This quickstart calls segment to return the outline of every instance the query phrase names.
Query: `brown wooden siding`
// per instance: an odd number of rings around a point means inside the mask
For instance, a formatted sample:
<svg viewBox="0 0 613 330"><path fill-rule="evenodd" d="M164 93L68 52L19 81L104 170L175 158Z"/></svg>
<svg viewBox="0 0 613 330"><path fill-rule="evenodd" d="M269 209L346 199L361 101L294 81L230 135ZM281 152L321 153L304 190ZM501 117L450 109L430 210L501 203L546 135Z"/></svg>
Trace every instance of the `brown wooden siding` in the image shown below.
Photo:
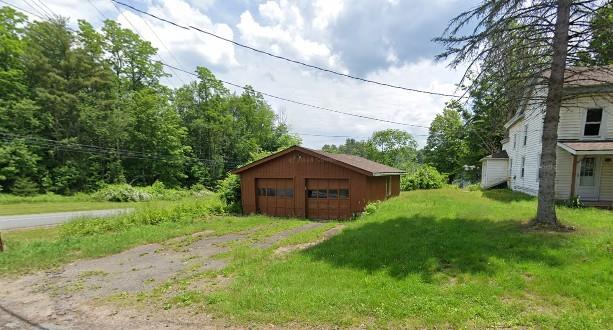
<svg viewBox="0 0 613 330"><path fill-rule="evenodd" d="M258 200L260 204L260 212L271 215L305 217L309 216L307 211L307 180L312 179L309 184L324 185L321 189L338 189L347 185L349 190L349 199L330 202L312 201L311 208L320 209L310 216L316 218L347 218L352 214L362 212L366 204L371 201L382 200L386 199L386 176L376 177L369 177L365 175L299 151L292 151L240 173L241 179L241 189L243 212L249 214L258 212ZM293 199L291 203L286 200L281 201L258 195L256 188L268 188L264 185L280 185L284 187L289 184L293 186ZM391 176L391 195L396 197L399 193L399 176ZM325 211L325 208L334 208L336 207L344 210ZM285 179L281 181L269 180L266 179ZM294 210L288 211L287 208L291 206Z"/></svg>

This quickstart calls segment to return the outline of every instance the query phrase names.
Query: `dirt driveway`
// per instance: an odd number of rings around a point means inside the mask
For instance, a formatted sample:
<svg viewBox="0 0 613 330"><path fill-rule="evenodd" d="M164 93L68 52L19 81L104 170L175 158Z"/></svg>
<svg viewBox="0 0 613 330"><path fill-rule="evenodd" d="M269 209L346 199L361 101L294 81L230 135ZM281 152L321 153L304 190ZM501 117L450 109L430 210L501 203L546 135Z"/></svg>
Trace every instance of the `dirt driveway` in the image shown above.
<svg viewBox="0 0 613 330"><path fill-rule="evenodd" d="M212 317L205 312L194 314L175 309L165 310L140 306L136 308L113 303L109 297L125 294L133 294L150 291L169 279L200 272L220 270L226 266L226 261L213 257L224 252L228 252L233 242L245 241L254 229L215 237L212 232L203 232L162 243L139 246L118 254L91 260L82 260L67 265L56 271L41 272L14 279L0 279L0 329L21 329L25 328L44 329L142 329L161 328L180 329L233 328L226 322ZM280 232L252 244L253 248L268 248L288 236L319 227L322 223L306 223L299 227ZM230 280L219 276L208 283L215 286ZM339 228L332 228L323 237L328 237L338 232Z"/></svg>

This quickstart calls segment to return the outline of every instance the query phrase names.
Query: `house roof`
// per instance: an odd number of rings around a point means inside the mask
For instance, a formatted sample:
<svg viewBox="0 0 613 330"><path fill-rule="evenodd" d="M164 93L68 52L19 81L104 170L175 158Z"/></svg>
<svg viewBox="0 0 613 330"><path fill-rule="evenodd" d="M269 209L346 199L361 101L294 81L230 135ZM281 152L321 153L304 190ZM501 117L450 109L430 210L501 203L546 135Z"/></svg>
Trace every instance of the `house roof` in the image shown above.
<svg viewBox="0 0 613 330"><path fill-rule="evenodd" d="M566 68L565 75L564 87L569 95L596 93L609 93L613 91L613 65L609 65L607 66L588 67L574 66ZM521 106L518 112L505 123L504 127L507 129L519 121L524 118L524 113L528 104L528 99ZM549 77L549 72L547 71L543 73L543 77L545 78Z"/></svg>
<svg viewBox="0 0 613 330"><path fill-rule="evenodd" d="M570 153L574 155L606 154L613 154L613 140L609 140L605 141L600 140L598 141L559 141L557 145L566 150Z"/></svg>
<svg viewBox="0 0 613 330"><path fill-rule="evenodd" d="M565 87L583 87L605 85L613 84L613 64L608 66L590 67L570 67L565 70Z"/></svg>
<svg viewBox="0 0 613 330"><path fill-rule="evenodd" d="M500 151L499 151L487 156L482 158L480 161L486 160L489 159L507 159L509 158L507 152L504 150Z"/></svg>
<svg viewBox="0 0 613 330"><path fill-rule="evenodd" d="M344 154L336 154L307 148L299 146L293 146L284 150L283 150L264 158L241 167L232 171L232 173L237 174L281 156L293 151L300 151L320 159L331 162L343 167L348 168L369 176L401 175L405 173L404 171L357 156Z"/></svg>

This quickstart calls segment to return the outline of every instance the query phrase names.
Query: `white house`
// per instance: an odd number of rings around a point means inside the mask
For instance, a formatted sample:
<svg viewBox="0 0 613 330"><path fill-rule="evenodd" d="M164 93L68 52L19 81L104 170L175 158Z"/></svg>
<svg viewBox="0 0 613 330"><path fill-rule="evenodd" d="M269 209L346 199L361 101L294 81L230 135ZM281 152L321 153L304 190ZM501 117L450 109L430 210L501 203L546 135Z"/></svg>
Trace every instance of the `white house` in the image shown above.
<svg viewBox="0 0 613 330"><path fill-rule="evenodd" d="M573 68L568 70L564 88L565 100L562 105L559 122L555 190L557 199L564 200L577 196L586 201L603 202L609 205L613 204L613 66L599 69ZM482 187L488 188L506 181L510 189L537 196L539 185L539 172L544 109L544 102L531 102L523 106L505 125L507 136L502 142L502 153L482 158ZM539 94L544 97L547 92L543 89Z"/></svg>

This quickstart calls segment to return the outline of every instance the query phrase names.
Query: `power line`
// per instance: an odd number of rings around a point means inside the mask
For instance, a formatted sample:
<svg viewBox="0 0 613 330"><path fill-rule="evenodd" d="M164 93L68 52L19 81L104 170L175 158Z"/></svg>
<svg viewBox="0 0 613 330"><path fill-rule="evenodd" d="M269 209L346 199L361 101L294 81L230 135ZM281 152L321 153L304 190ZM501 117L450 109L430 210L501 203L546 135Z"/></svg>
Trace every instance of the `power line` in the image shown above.
<svg viewBox="0 0 613 330"><path fill-rule="evenodd" d="M346 115L366 119L388 123L407 126L429 129L429 127L427 126L412 124L388 120L374 117L350 113L325 107L310 104L286 98L278 96L258 90L252 89L256 92L268 97L295 104L311 108ZM189 74L193 76L198 77L198 75L183 69L175 67L166 63L162 63L162 65L173 68L179 71ZM238 84L223 80L219 79L218 80L225 84L245 90L248 89L247 88Z"/></svg>
<svg viewBox="0 0 613 330"><path fill-rule="evenodd" d="M380 118L356 114L338 110L311 104L275 95L254 89L252 90L256 92L268 97L290 103L303 106L309 108L355 117L365 119L404 126L415 127L425 129L429 129L429 126L420 125L388 120ZM171 69L182 72L195 77L200 78L197 74L161 61L159 63ZM247 88L238 84L219 79L218 80L227 85L246 90ZM13 6L17 9L32 14L31 13L20 8ZM45 19L39 15L34 14L33 15L43 19ZM0 0L3 4L7 2ZM74 32L76 30L68 29Z"/></svg>
<svg viewBox="0 0 613 330"><path fill-rule="evenodd" d="M180 28L187 30L191 29L237 46L278 59L328 73L364 82L397 89L413 92L456 98L462 98L462 96L418 89L405 87L388 83L376 81L336 71L307 63L301 61L278 55L243 44L216 34L191 25L186 27L170 20L162 18L139 9L131 5L115 0L109 0L111 1L131 9L135 11Z"/></svg>

